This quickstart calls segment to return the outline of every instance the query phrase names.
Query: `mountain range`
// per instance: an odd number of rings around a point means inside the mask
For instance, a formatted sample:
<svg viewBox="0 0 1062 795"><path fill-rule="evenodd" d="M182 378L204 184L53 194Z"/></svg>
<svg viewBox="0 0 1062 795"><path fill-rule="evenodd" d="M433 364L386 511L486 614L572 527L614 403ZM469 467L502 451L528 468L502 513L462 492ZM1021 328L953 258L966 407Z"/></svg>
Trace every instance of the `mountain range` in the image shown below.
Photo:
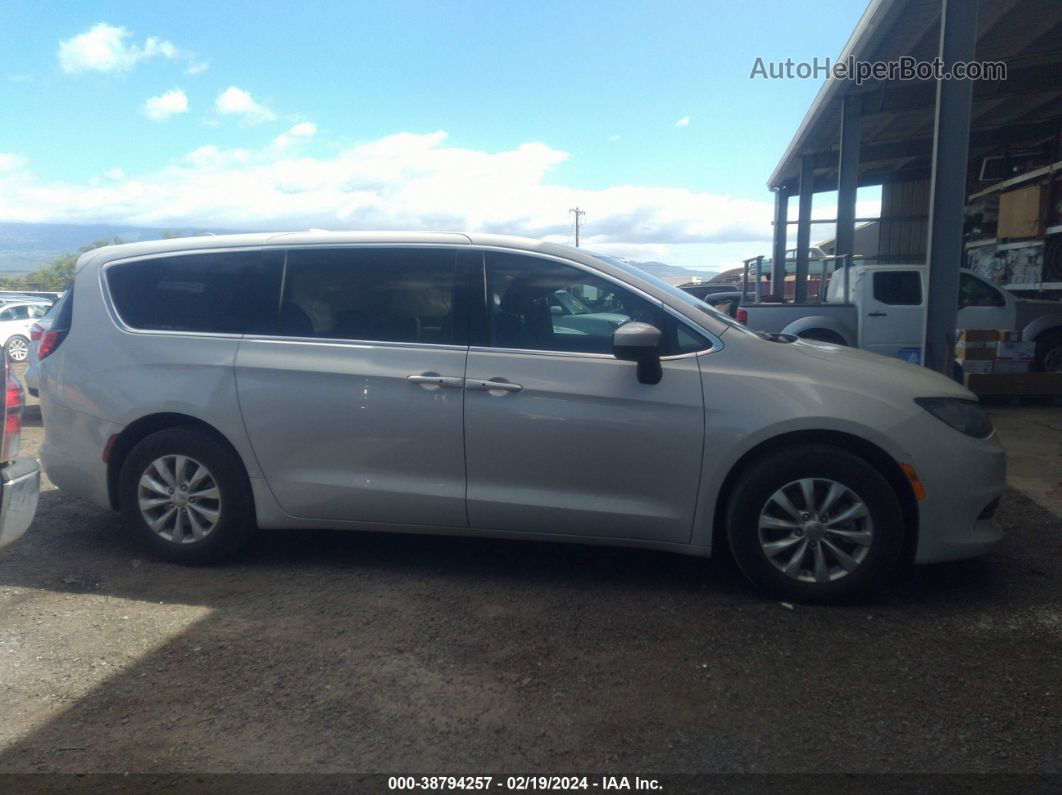
<svg viewBox="0 0 1062 795"><path fill-rule="evenodd" d="M127 243L161 238L166 234L170 236L181 236L205 232L217 234L230 233L235 230L194 228L161 229L118 225L0 222L0 273L17 274L29 272L63 254L77 252L81 247L99 240L112 240L116 237ZM700 271L655 261L639 261L631 260L631 264L659 277L690 277L710 278L716 274L710 271Z"/></svg>

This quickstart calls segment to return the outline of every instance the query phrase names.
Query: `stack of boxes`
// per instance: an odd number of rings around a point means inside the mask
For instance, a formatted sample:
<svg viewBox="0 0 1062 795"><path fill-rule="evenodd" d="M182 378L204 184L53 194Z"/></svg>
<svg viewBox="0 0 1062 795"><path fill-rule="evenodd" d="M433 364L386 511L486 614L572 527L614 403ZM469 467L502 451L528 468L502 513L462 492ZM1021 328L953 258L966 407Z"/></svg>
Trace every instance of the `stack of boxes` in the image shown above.
<svg viewBox="0 0 1062 795"><path fill-rule="evenodd" d="M1004 374L1011 375L1029 373L1035 356L1035 342L1021 342L1019 332L1004 330L978 329L962 329L957 332L957 340L955 354L956 362L964 383L970 375Z"/></svg>

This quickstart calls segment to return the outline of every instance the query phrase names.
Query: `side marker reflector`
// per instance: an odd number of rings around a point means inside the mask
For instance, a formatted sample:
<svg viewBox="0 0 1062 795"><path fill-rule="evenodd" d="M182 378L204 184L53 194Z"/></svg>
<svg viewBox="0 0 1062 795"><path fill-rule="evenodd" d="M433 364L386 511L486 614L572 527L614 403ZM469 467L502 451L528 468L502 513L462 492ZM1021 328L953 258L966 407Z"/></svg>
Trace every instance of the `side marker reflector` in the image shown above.
<svg viewBox="0 0 1062 795"><path fill-rule="evenodd" d="M918 501L924 500L926 495L925 488L920 479L917 473L911 465L904 463L899 465L907 477L912 487L915 496Z"/></svg>

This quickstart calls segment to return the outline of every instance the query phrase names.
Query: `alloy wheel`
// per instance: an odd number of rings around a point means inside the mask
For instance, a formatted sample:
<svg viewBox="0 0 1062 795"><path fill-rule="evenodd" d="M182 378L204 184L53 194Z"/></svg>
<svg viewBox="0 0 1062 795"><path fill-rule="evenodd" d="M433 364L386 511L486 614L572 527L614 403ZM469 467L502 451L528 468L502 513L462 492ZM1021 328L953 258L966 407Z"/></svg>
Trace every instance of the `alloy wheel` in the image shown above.
<svg viewBox="0 0 1062 795"><path fill-rule="evenodd" d="M803 582L826 583L840 579L857 570L866 558L873 542L873 526L870 514L863 500L853 491L842 483L824 478L805 478L790 482L773 493L761 510L758 525L759 543L768 560L784 575Z"/></svg>
<svg viewBox="0 0 1062 795"><path fill-rule="evenodd" d="M162 538L176 544L193 543L203 540L215 529L220 519L222 503L220 490L214 477L202 463L183 455L165 455L151 462L141 476L138 485L138 501L140 513L149 528Z"/></svg>
<svg viewBox="0 0 1062 795"><path fill-rule="evenodd" d="M22 338L15 338L10 341L7 347L9 356L12 361L19 362L25 361L28 357L29 352L27 343Z"/></svg>

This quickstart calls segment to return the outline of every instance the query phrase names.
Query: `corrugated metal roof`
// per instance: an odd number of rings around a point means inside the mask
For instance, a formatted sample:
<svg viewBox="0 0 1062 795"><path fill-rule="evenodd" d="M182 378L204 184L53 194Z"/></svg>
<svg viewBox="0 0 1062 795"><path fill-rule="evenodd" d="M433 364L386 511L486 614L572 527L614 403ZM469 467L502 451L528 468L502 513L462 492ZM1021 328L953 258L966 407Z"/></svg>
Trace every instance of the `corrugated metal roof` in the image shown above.
<svg viewBox="0 0 1062 795"><path fill-rule="evenodd" d="M1026 141L1057 134L1057 122L1062 116L1062 3L1057 0L980 0L976 58L983 61L1005 61L1009 78L1003 82L980 81L975 84L971 123L971 157L981 156L1009 142ZM847 94L857 94L862 110L860 185L875 184L890 178L918 178L930 165L936 90L935 81L914 81L855 85L854 81L829 79L824 84L768 182L770 187L795 186L801 156L816 155L816 189L823 190L836 186L836 155L839 145L841 99ZM938 48L941 0L872 0L841 54L840 60L851 56L860 61L890 61L907 55L926 62L934 57Z"/></svg>

